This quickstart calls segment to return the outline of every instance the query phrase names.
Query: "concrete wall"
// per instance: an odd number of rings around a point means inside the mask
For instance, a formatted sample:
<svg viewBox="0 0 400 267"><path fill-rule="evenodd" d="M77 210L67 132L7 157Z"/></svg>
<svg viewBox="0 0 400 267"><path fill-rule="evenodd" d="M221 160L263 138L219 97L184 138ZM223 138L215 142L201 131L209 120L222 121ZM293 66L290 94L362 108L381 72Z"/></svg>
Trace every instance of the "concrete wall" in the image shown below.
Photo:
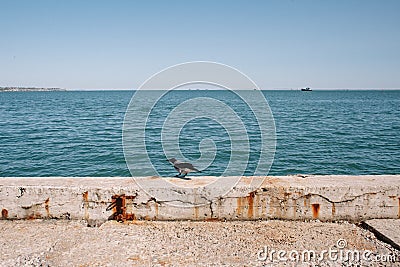
<svg viewBox="0 0 400 267"><path fill-rule="evenodd" d="M136 183L133 178L127 177L82 177L70 178L54 177L42 178L38 177L22 178L9 177L0 179L0 207L3 219L57 218L86 220L90 222L103 222L108 219L131 220L245 220L268 219L302 220L317 219L325 221L341 220L358 221L382 218L400 218L400 175L348 176L292 176L270 177L242 177L228 194L214 198L207 199L209 191L191 188L193 181L202 183L215 179L215 177L194 177L191 181L179 180L180 186L189 185L184 193L189 195L188 200L199 197L207 200L205 205L186 207L178 206L174 195L178 192L169 192L158 186L156 177L140 178L150 181L156 181L152 185L153 192L160 192L161 198L148 196ZM262 182L261 186L254 186L254 181ZM177 178L161 178L176 182ZM237 177L226 177L223 179L237 179Z"/></svg>

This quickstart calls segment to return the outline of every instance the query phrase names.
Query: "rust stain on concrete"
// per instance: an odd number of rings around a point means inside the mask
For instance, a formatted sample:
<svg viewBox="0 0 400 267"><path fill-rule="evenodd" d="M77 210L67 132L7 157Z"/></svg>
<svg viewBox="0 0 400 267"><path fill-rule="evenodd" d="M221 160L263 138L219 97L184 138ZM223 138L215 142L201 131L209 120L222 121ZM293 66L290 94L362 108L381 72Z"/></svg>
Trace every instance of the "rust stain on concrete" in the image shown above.
<svg viewBox="0 0 400 267"><path fill-rule="evenodd" d="M261 195L257 194L255 196L255 207L254 216L255 218L259 218L260 216L260 207L261 205L260 196Z"/></svg>
<svg viewBox="0 0 400 267"><path fill-rule="evenodd" d="M38 219L42 218L42 217L41 213L37 212L33 212L33 213L28 216L27 215L27 220L31 220Z"/></svg>
<svg viewBox="0 0 400 267"><path fill-rule="evenodd" d="M245 211L247 210L247 218L250 219L254 218L254 208L256 193L256 191L252 192L251 192L245 197L238 197L237 200L237 204L236 211L237 217L241 218L246 215L243 215L243 211ZM256 203L259 203L259 200L257 200Z"/></svg>
<svg viewBox="0 0 400 267"><path fill-rule="evenodd" d="M137 219L136 214L127 212L127 206L127 202L129 202L128 204L132 204L131 201L136 198L136 195L132 195L128 196L124 194L120 195L113 195L111 198L111 204L107 207L107 211L112 209L113 213L109 218L110 219L122 222L128 221L132 221ZM151 220L151 217L147 214L147 215L138 217L141 219L147 220ZM150 203L146 203L146 207L148 207ZM156 201L155 204L157 204Z"/></svg>
<svg viewBox="0 0 400 267"><path fill-rule="evenodd" d="M8 210L3 208L1 214L3 219L7 219L8 217Z"/></svg>
<svg viewBox="0 0 400 267"><path fill-rule="evenodd" d="M256 194L255 192L250 192L248 196L246 197L248 204L248 208L247 217L249 218L253 218L254 214L254 198Z"/></svg>
<svg viewBox="0 0 400 267"><path fill-rule="evenodd" d="M310 200L311 196L308 194L309 195L305 195L304 198L304 207L309 207Z"/></svg>
<svg viewBox="0 0 400 267"><path fill-rule="evenodd" d="M203 221L210 222L215 222L222 221L222 219L218 218L207 218Z"/></svg>
<svg viewBox="0 0 400 267"><path fill-rule="evenodd" d="M159 214L159 207L157 202L154 202L155 214L154 220L155 218L156 220Z"/></svg>
<svg viewBox="0 0 400 267"><path fill-rule="evenodd" d="M283 191L284 198L286 199L290 198L288 197L292 195L292 193L291 192ZM281 188L281 190L286 190L282 188Z"/></svg>
<svg viewBox="0 0 400 267"><path fill-rule="evenodd" d="M50 217L49 204L49 198L47 198L44 203L45 204L46 216L49 217Z"/></svg>
<svg viewBox="0 0 400 267"><path fill-rule="evenodd" d="M122 218L122 221L127 221L125 220L133 221L137 219L135 214L131 213L133 214L125 214L125 219Z"/></svg>
<svg viewBox="0 0 400 267"><path fill-rule="evenodd" d="M335 203L332 203L332 218L334 218L336 213L336 208Z"/></svg>
<svg viewBox="0 0 400 267"><path fill-rule="evenodd" d="M83 200L87 202L88 200L88 191L86 191L81 195L83 196Z"/></svg>
<svg viewBox="0 0 400 267"><path fill-rule="evenodd" d="M89 214L88 210L89 206L88 199L88 191L85 191L82 195L83 199L84 213L84 219L87 220L89 219Z"/></svg>
<svg viewBox="0 0 400 267"><path fill-rule="evenodd" d="M317 204L312 204L311 206L312 208L313 218L316 219L318 218L320 209L320 204L316 203Z"/></svg>

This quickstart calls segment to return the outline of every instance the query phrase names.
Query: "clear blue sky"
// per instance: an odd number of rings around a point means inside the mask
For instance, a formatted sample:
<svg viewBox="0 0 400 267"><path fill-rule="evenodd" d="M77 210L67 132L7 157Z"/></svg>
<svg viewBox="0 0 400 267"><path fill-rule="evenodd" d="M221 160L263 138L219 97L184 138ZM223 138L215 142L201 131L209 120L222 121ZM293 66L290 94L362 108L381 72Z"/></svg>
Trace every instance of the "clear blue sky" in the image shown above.
<svg viewBox="0 0 400 267"><path fill-rule="evenodd" d="M201 60L214 61L230 65L246 73L263 89L310 87L317 88L400 88L400 0L378 0L374 1L360 0L311 1L305 0L243 1L84 1L0 0L0 86L53 86L67 88L136 88L151 75L164 68L178 63Z"/></svg>

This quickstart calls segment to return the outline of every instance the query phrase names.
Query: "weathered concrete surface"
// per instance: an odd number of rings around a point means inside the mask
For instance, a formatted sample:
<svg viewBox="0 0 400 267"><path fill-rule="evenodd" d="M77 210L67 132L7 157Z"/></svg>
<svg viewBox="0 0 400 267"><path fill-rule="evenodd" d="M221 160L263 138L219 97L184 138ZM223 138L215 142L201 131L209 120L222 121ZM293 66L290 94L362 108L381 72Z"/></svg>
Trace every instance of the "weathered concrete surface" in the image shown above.
<svg viewBox="0 0 400 267"><path fill-rule="evenodd" d="M390 244L397 249L400 250L400 220L398 219L380 219L382 220L372 219L374 220L369 220L363 223L367 225L368 229L375 233L380 239Z"/></svg>
<svg viewBox="0 0 400 267"><path fill-rule="evenodd" d="M0 266L400 266L400 252L375 238L373 234L366 230L349 223L325 223L314 221L307 222L291 221L244 221L222 222L162 222L138 221L127 223L107 222L97 228L86 227L82 221L50 220L27 220L11 221L5 220L0 222ZM311 259L302 260L300 256L297 262L278 260L276 251L272 258L257 255L266 246L270 252L281 250L289 252L294 250L300 253L306 250L314 250L318 256ZM320 258L321 252L336 246L339 239L347 245L341 251L370 251L368 259L351 260L337 253L330 257L326 253L323 259Z"/></svg>
<svg viewBox="0 0 400 267"><path fill-rule="evenodd" d="M153 196L148 195L129 177L59 178L55 177L43 178L0 178L0 207L3 219L58 218L84 220L91 222L103 222L109 218L116 218L123 215L129 219L162 220L243 220L270 219L301 220L318 219L324 221L334 221L338 220L361 221L370 219L393 218L400 218L400 175L360 176L341 176L293 176L271 177L242 177L229 193L215 198L210 198L210 192L203 190L202 186L217 179L237 179L233 177L222 178L197 176L188 181L175 178L162 178L182 187L182 189L170 191L158 186L159 177L149 177L143 178L151 187ZM186 207L195 199L202 199L206 201L206 205ZM260 182L262 186L254 186Z"/></svg>

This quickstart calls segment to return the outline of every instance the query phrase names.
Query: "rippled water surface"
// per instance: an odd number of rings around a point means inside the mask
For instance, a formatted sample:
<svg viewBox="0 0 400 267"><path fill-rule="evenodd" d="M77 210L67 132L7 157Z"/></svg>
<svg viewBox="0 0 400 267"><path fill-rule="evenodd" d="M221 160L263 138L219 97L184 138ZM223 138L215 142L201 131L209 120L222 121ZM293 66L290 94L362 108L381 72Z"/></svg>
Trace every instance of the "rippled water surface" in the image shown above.
<svg viewBox="0 0 400 267"><path fill-rule="evenodd" d="M130 174L125 162L122 145L122 127L125 111L134 92L128 91L72 91L68 92L0 92L0 176L129 176ZM289 91L264 91L273 113L276 126L277 145L274 162L269 173L271 175L282 175L302 173L311 174L400 174L400 91L315 91L311 92ZM200 156L190 147L197 147L203 138L212 138L218 149L216 159L204 174L211 175L221 175L229 160L229 138L223 128L216 123L200 119L191 121L181 132L181 138L189 146L181 148L188 158ZM232 99L227 91L209 91L218 99L224 99L227 104L240 110L240 106ZM175 102L183 101L199 93L194 91L179 91L174 97ZM149 153L156 155L163 155L159 145L155 141L153 146L148 146ZM168 165L161 165L165 167L159 172L163 175L176 174ZM163 114L163 109L169 110L168 102L158 105L155 113ZM154 124L161 117L155 115ZM249 162L249 169L256 162ZM242 113L249 112L244 106ZM258 159L251 156L250 161ZM150 130L148 138L152 138Z"/></svg>

